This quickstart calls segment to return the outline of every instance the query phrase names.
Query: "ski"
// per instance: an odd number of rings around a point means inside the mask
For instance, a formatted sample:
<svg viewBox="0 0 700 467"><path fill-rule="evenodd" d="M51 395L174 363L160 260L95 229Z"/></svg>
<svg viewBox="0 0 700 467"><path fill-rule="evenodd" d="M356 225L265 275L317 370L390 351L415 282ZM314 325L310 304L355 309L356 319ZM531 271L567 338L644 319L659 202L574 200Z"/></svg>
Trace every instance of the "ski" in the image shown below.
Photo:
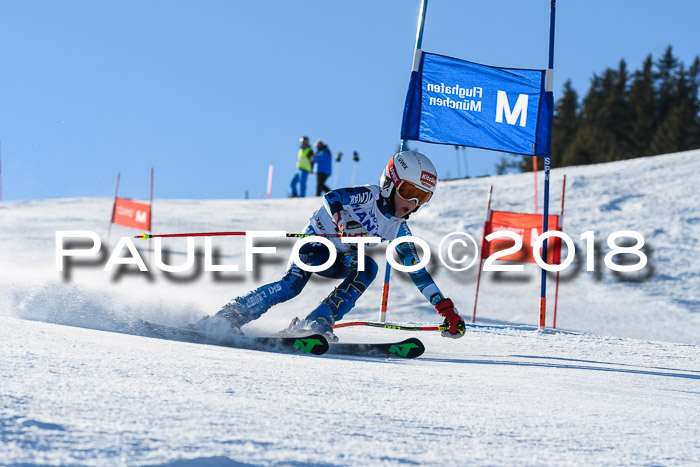
<svg viewBox="0 0 700 467"><path fill-rule="evenodd" d="M301 336L289 337L284 336L254 337L242 335L214 336L193 328L181 328L159 324L143 320L139 321L148 337L154 337L164 339L193 343L214 345L252 350L258 350L276 352L321 355L327 352L329 348L326 338L319 334L310 334Z"/></svg>
<svg viewBox="0 0 700 467"><path fill-rule="evenodd" d="M342 342L334 343L330 343L329 353L336 354L357 356L380 357L415 358L423 354L425 350L423 343L415 337L412 337L399 342L383 343L346 343Z"/></svg>
<svg viewBox="0 0 700 467"><path fill-rule="evenodd" d="M381 322L359 321L357 322L347 322L334 325L332 329L354 326L362 326L375 327L387 329L407 331L438 331L443 330L438 326L410 325L386 323Z"/></svg>

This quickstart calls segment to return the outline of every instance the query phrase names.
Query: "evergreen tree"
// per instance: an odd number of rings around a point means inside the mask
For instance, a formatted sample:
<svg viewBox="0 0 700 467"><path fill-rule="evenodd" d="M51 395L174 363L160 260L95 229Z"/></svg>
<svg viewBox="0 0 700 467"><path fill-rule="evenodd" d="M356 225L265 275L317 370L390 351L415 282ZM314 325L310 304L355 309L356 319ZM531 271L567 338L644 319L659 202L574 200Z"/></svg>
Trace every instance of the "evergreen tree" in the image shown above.
<svg viewBox="0 0 700 467"><path fill-rule="evenodd" d="M657 71L655 75L657 84L656 107L656 127L658 128L666 118L670 110L677 102L675 101L676 87L676 69L678 68L679 62L677 58L673 56L672 48L670 45L666 50L662 58L656 63Z"/></svg>
<svg viewBox="0 0 700 467"><path fill-rule="evenodd" d="M652 142L652 149L656 154L677 152L697 147L698 128L697 79L694 75L698 73L697 67L691 71L686 71L682 63L672 79L674 86L670 95L671 106L655 133Z"/></svg>
<svg viewBox="0 0 700 467"><path fill-rule="evenodd" d="M617 141L617 146L615 155L615 159L628 159L634 156L633 149L633 143L631 138L632 124L632 113L629 104L629 88L630 76L627 70L627 66L625 61L621 60L619 65L618 74L618 80L614 89L615 99L613 102L613 121L617 120L617 125L613 126Z"/></svg>
<svg viewBox="0 0 700 467"><path fill-rule="evenodd" d="M595 135L596 131L590 126L582 126L577 133L570 145L568 145L562 156L562 166L581 165L593 164L599 162L590 142L595 139Z"/></svg>
<svg viewBox="0 0 700 467"><path fill-rule="evenodd" d="M651 55L648 55L643 64L642 70L635 72L630 88L628 99L630 114L630 127L629 131L630 147L630 153L633 157L646 156L651 154L651 140L655 123L655 91L654 84L653 63Z"/></svg>
<svg viewBox="0 0 700 467"><path fill-rule="evenodd" d="M681 115L677 109L671 116L671 111L677 104L677 89L676 69L678 65L678 59L673 56L671 45L666 50L662 58L657 61L656 65L657 69L656 77L657 85L655 127L651 142L651 154L661 154L679 151L677 140L680 136L678 129L673 127L681 121Z"/></svg>
<svg viewBox="0 0 700 467"><path fill-rule="evenodd" d="M631 143L630 139L631 125L630 118L631 114L628 103L628 86L629 76L626 63L624 59L619 62L618 70L608 70L610 88L599 112L600 120L596 126L597 129L609 134L611 144L606 148L601 148L601 154L604 161L611 161L629 158Z"/></svg>
<svg viewBox="0 0 700 467"><path fill-rule="evenodd" d="M523 171L523 167L524 161L530 161L530 165L532 157L522 157L517 155L513 155L508 153L502 153L497 162L495 166L497 176L506 174L509 170L513 169ZM532 171L532 164L530 166L530 171Z"/></svg>
<svg viewBox="0 0 700 467"><path fill-rule="evenodd" d="M661 154L678 152L683 149L682 141L684 137L683 131L681 126L684 119L684 112L681 106L677 106L670 109L661 123L655 132L651 144L651 149L653 154Z"/></svg>
<svg viewBox="0 0 700 467"><path fill-rule="evenodd" d="M677 99L681 103L682 111L682 119L680 123L682 126L682 150L694 149L700 147L700 102L699 97L700 77L700 57L696 57L690 68L685 72L682 64L677 83Z"/></svg>
<svg viewBox="0 0 700 467"><path fill-rule="evenodd" d="M614 88L618 80L617 72L611 69L607 69L599 76L594 74L589 92L583 101L581 126L574 142L577 147L575 151L568 153L565 157L568 165L605 162L612 160L615 149L616 138L612 130L613 125L612 120L614 113L614 103L617 99Z"/></svg>
<svg viewBox="0 0 700 467"><path fill-rule="evenodd" d="M579 106L578 97L568 80L564 86L564 94L555 104L553 120L552 147L552 166L580 165L674 152L700 148L700 57L696 57L690 67L686 69L669 46L658 60L654 61L650 54L644 61L641 69L630 74L625 61L621 60L617 69L608 69L599 74L593 74L590 88ZM520 171L532 170L532 158L526 158L519 163ZM504 171L509 167L504 160L499 167Z"/></svg>
<svg viewBox="0 0 700 467"><path fill-rule="evenodd" d="M564 84L564 91L563 96L555 103L553 122L551 149L552 154L551 161L551 167L559 167L563 165L563 156L567 148L573 142L580 125L578 95L571 85L571 81L567 80Z"/></svg>

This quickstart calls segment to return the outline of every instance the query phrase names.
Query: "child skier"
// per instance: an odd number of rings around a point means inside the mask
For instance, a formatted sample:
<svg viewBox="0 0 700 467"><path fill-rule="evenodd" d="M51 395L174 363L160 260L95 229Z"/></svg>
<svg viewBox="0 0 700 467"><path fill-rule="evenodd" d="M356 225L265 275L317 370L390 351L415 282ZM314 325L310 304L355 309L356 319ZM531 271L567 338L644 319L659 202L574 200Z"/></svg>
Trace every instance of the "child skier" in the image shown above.
<svg viewBox="0 0 700 467"><path fill-rule="evenodd" d="M411 235L406 222L408 216L431 199L437 185L437 175L434 165L425 155L412 151L404 151L396 154L389 160L380 178L380 185L366 185L333 190L325 194L322 205L311 217L303 234L320 234L337 233L341 236L353 237L362 236L381 237L382 241L390 241L398 237ZM292 333L311 332L323 334L330 341L338 341L332 330L333 324L343 318L354 306L357 300L377 275L378 265L368 256L364 257L364 272L358 269L358 254L356 246L341 242L339 237L329 237L339 253L335 262L319 275L343 280L316 308L303 319L295 318L287 330ZM258 318L274 305L284 302L298 295L313 274L293 264L281 280L260 287L229 302L212 318L206 318L199 323L208 327L223 321L236 329ZM465 333L465 324L449 298L444 297L425 268L409 273L415 285L444 319L442 336L457 338ZM329 258L328 248L319 242L304 244L299 251L299 258L308 266L324 265ZM410 266L419 262L414 245L408 242L395 247L404 265Z"/></svg>

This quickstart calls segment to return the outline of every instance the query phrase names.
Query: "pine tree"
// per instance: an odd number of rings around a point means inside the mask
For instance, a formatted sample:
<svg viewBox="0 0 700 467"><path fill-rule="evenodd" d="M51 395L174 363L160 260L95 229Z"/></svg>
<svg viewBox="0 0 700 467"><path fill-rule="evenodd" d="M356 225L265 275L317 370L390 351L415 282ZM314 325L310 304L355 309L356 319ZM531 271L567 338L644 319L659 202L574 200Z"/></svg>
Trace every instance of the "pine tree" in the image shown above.
<svg viewBox="0 0 700 467"><path fill-rule="evenodd" d="M679 62L677 58L673 56L672 48L670 45L666 50L663 56L656 64L657 70L655 77L657 82L656 109L656 118L657 128L662 124L671 108L676 104L675 100L676 80L676 70L679 66Z"/></svg>
<svg viewBox="0 0 700 467"><path fill-rule="evenodd" d="M601 119L598 123L597 128L610 133L611 145L603 152L604 160L611 161L625 159L630 157L630 148L631 144L630 137L631 128L630 113L628 102L628 86L629 76L626 63L624 59L619 62L618 70L610 70L610 88L599 114Z"/></svg>
<svg viewBox="0 0 700 467"><path fill-rule="evenodd" d="M700 56L696 56L688 71L687 76L688 87L684 98L689 105L687 122L688 128L687 140L685 142L685 150L700 148Z"/></svg>
<svg viewBox="0 0 700 467"><path fill-rule="evenodd" d="M697 74L699 70L686 71L682 63L672 79L674 87L671 91L670 98L672 105L656 131L652 143L652 150L657 154L675 152L696 148L699 130L698 125L697 87Z"/></svg>
<svg viewBox="0 0 700 467"><path fill-rule="evenodd" d="M552 139L552 166L579 165L674 152L700 148L700 57L696 57L690 67L686 69L669 46L661 58L654 62L650 54L644 61L641 70L630 73L624 60L620 61L617 69L608 69L599 74L593 74L590 88L579 106L578 97L570 82L565 83L563 96L555 103ZM531 159L526 159L519 164L522 171L532 170ZM504 162L501 169L505 170L508 165Z"/></svg>
<svg viewBox="0 0 700 467"><path fill-rule="evenodd" d="M608 68L599 76L595 74L589 91L583 102L581 126L574 142L577 146L576 150L568 155L565 159L574 164L596 163L614 160L613 156L616 150L616 138L613 132L614 123L612 118L615 113L613 104L616 100L615 85L618 81L617 71Z"/></svg>
<svg viewBox="0 0 700 467"><path fill-rule="evenodd" d="M551 149L552 154L551 161L551 167L558 167L563 165L563 156L568 146L572 144L580 125L578 95L571 85L571 81L567 80L564 84L564 91L563 96L555 103L553 122Z"/></svg>
<svg viewBox="0 0 700 467"><path fill-rule="evenodd" d="M654 84L653 63L651 55L648 55L643 64L642 70L634 72L634 78L631 84L628 99L630 114L630 127L629 131L630 147L630 153L633 157L646 156L651 154L651 140L655 123L655 91Z"/></svg>
<svg viewBox="0 0 700 467"><path fill-rule="evenodd" d="M671 114L671 110L679 104L677 100L677 78L676 71L679 61L673 55L671 45L666 50L662 58L656 62L657 71L656 75L657 87L655 121L655 127L651 142L651 154L661 154L679 151L677 140L680 136L679 129L674 128L682 119L678 109Z"/></svg>
<svg viewBox="0 0 700 467"><path fill-rule="evenodd" d="M599 162L598 158L590 142L595 140L595 136L596 130L589 126L582 126L577 133L570 145L568 145L562 156L562 166L581 165L593 164Z"/></svg>

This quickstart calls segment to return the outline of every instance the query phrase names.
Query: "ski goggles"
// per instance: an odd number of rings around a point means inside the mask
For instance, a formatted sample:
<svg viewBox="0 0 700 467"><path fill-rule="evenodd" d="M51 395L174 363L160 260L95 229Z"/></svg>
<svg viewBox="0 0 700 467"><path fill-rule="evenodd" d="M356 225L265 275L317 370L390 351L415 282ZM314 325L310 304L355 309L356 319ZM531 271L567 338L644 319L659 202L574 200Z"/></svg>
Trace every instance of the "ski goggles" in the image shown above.
<svg viewBox="0 0 700 467"><path fill-rule="evenodd" d="M432 196L432 192L424 189L409 181L403 180L399 183L396 192L400 197L407 201L415 200L418 206L428 202Z"/></svg>

